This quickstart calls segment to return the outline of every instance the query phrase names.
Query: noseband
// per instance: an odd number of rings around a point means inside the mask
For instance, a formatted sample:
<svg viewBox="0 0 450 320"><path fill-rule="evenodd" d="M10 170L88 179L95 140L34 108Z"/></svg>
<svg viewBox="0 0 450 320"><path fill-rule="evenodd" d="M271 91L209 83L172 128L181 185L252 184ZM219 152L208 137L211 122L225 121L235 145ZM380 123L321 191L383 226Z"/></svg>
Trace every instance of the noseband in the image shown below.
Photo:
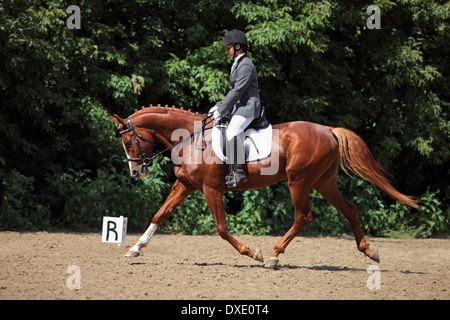
<svg viewBox="0 0 450 320"><path fill-rule="evenodd" d="M134 127L130 119L126 118L127 121L129 125L129 128L119 132L120 135L130 131L133 133L134 139L139 150L140 154L140 158L128 158L128 161L138 161L136 162L142 161L143 166L149 166L152 160L160 154L158 154L149 158L147 158L144 150L141 144L139 139L143 139L142 140L154 145L155 143L151 141L148 140L141 135L135 131Z"/></svg>
<svg viewBox="0 0 450 320"><path fill-rule="evenodd" d="M130 119L126 118L129 125L129 128L119 132L120 135L130 131L133 133L135 142L138 147L140 154L140 158L128 158L128 161L134 161L138 162L142 161L143 168L150 165L152 160L179 144L185 142L187 138L191 139L198 131L192 133L188 136L176 143L167 148L162 151L155 154L149 158L146 157L144 150L141 144L139 139L155 145L155 143L146 139L141 135L135 131L134 127ZM206 126L214 120L212 117L209 121L205 121L212 116L208 114L202 119L202 126L200 130L204 130ZM205 140L202 145L206 144ZM204 140L204 136L203 139Z"/></svg>

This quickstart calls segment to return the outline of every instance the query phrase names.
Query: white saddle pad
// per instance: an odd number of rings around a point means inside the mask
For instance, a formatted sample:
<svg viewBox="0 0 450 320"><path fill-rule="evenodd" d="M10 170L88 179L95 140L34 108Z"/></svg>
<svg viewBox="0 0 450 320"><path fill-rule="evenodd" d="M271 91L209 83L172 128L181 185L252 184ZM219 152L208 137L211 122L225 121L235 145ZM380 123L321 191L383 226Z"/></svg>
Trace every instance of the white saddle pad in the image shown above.
<svg viewBox="0 0 450 320"><path fill-rule="evenodd" d="M272 146L272 125L270 125L266 128L258 130L254 129L249 129L245 131L245 136L250 138L249 144L250 146L248 155L245 161L254 161L266 158L270 155ZM217 127L213 127L211 135L212 135L212 148L216 155L221 161L226 162L226 157L223 153L221 146L222 133Z"/></svg>

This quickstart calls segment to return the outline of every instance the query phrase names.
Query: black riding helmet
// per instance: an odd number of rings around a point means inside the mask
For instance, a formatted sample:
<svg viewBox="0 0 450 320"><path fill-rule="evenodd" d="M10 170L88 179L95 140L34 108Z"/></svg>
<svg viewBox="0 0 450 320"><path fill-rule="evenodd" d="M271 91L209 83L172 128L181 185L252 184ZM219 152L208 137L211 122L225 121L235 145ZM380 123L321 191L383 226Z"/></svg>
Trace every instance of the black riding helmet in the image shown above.
<svg viewBox="0 0 450 320"><path fill-rule="evenodd" d="M241 31L236 29L233 29L226 34L223 41L223 45L233 44L234 54L233 58L235 57L236 53L236 45L239 44L241 48L243 48L245 53L247 51L248 45L247 38L244 32Z"/></svg>

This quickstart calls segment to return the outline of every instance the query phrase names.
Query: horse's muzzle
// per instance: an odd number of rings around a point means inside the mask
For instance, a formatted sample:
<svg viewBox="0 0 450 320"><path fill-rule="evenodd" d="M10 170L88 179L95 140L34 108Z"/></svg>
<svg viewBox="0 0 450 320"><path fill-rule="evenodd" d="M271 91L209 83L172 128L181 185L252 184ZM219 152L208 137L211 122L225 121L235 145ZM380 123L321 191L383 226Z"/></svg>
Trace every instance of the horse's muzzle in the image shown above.
<svg viewBox="0 0 450 320"><path fill-rule="evenodd" d="M137 170L132 170L131 173L131 177L135 178L139 178L140 176L140 175Z"/></svg>
<svg viewBox="0 0 450 320"><path fill-rule="evenodd" d="M145 166L140 165L136 168L132 168L130 173L131 177L136 178L147 177L149 173L147 167Z"/></svg>

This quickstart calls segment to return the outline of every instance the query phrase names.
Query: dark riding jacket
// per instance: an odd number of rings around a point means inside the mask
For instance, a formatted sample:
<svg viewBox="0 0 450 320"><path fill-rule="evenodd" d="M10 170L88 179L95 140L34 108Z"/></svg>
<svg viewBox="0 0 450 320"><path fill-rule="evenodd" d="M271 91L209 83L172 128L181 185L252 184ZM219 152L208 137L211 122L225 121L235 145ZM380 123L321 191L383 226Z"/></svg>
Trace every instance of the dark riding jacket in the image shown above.
<svg viewBox="0 0 450 320"><path fill-rule="evenodd" d="M260 117L261 111L261 105L258 84L257 72L256 68L249 58L245 54L238 59L236 67L232 71L229 78L232 88L228 93L223 100L217 103L218 111L222 116L223 115L230 110L232 115L240 115L246 117L253 117L257 118Z"/></svg>

